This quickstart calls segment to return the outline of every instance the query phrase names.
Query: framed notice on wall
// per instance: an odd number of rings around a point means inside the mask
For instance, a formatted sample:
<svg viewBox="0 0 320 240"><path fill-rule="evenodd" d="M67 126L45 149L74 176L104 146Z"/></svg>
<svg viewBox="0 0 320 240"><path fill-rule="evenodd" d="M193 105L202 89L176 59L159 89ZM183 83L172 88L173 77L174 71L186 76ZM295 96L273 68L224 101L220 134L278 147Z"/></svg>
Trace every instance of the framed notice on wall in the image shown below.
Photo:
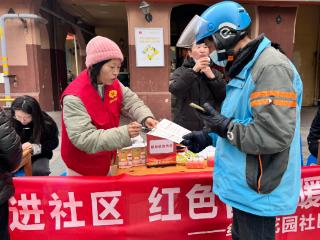
<svg viewBox="0 0 320 240"><path fill-rule="evenodd" d="M136 67L159 67L164 66L164 51L163 32L163 28L135 28L135 35L136 57Z"/></svg>

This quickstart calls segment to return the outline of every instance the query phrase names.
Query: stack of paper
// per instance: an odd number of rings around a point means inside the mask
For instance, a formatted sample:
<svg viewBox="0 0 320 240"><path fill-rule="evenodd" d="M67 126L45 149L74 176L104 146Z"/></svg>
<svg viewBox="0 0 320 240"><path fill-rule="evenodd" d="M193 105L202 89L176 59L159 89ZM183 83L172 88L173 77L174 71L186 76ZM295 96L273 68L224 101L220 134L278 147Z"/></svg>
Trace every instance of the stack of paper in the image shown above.
<svg viewBox="0 0 320 240"><path fill-rule="evenodd" d="M183 136L191 132L190 130L186 129L175 123L166 119L162 119L156 127L148 133L150 135L167 139L172 141L176 143L181 143L183 140L182 136Z"/></svg>

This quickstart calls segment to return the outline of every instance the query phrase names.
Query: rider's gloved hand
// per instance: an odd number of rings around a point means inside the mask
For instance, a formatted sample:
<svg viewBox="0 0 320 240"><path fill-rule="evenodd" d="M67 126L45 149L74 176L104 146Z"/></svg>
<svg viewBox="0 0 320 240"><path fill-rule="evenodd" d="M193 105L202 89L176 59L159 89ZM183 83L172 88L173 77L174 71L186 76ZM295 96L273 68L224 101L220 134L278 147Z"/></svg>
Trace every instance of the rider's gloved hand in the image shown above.
<svg viewBox="0 0 320 240"><path fill-rule="evenodd" d="M199 111L197 111L197 116L203 121L205 126L220 136L225 138L227 137L228 127L229 123L231 122L232 118L227 118L214 109L209 103L205 103L202 107L206 110L206 114Z"/></svg>
<svg viewBox="0 0 320 240"><path fill-rule="evenodd" d="M183 136L183 139L182 144L188 147L189 150L195 153L197 153L201 151L207 147L207 146L212 145L212 140L211 138L206 131L194 131L190 133Z"/></svg>

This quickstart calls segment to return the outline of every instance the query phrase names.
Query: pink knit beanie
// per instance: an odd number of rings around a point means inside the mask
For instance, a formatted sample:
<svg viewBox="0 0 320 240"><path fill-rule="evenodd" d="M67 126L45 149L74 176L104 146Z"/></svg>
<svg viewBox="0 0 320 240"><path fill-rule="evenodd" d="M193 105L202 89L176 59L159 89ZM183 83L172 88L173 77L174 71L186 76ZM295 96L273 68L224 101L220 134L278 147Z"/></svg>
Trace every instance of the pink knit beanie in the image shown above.
<svg viewBox="0 0 320 240"><path fill-rule="evenodd" d="M118 45L113 41L105 37L100 36L96 36L89 41L86 47L86 65L88 69L91 66L104 60L115 59L119 59L123 62L123 55Z"/></svg>

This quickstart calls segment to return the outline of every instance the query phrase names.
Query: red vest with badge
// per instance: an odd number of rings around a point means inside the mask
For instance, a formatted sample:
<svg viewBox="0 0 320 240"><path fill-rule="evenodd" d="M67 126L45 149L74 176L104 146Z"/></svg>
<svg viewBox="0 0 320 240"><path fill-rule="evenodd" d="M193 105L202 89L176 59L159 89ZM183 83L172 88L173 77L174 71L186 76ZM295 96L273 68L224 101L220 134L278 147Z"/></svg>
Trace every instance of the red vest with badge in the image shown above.
<svg viewBox="0 0 320 240"><path fill-rule="evenodd" d="M88 71L84 70L65 90L62 95L62 98L67 95L73 95L79 97L91 118L93 125L98 129L108 129L120 126L119 125L122 101L122 91L118 80L115 80L112 85L105 85L104 100L103 100L91 83ZM62 115L62 132L61 155L68 168L73 170L80 174L90 176L104 176L108 173L112 159L115 159L116 155L116 150L112 151L104 151L93 154L86 153L73 145L68 136L64 122L64 119Z"/></svg>

